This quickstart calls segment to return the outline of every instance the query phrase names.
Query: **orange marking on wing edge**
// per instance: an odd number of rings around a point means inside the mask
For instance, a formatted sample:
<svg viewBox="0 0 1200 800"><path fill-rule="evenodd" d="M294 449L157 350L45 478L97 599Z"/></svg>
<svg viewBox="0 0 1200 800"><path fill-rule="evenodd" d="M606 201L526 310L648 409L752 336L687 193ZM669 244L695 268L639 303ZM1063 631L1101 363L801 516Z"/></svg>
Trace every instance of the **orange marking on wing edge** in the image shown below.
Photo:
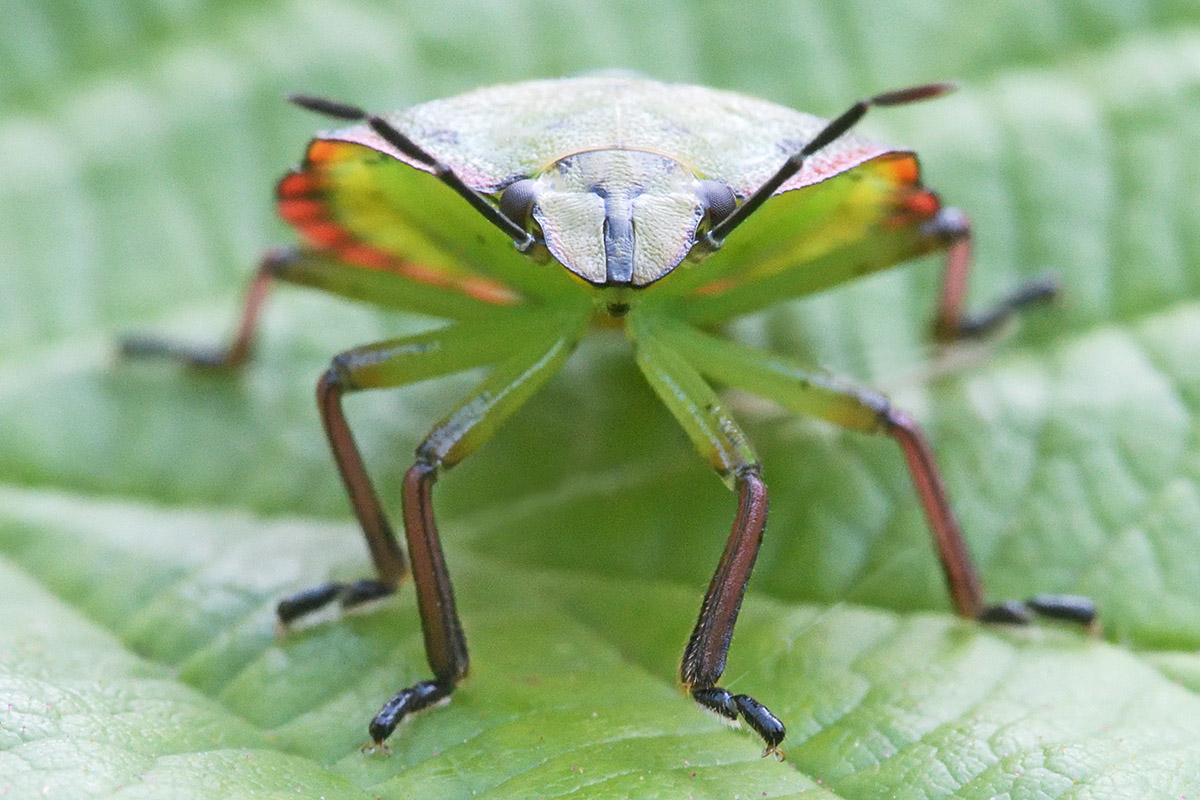
<svg viewBox="0 0 1200 800"><path fill-rule="evenodd" d="M887 159L882 162L895 180L902 183L915 183L919 177L919 165L915 157L908 154L904 154Z"/></svg>
<svg viewBox="0 0 1200 800"><path fill-rule="evenodd" d="M345 147L345 143L327 140L321 140L319 139L312 142L307 153L307 158L309 162L314 163L329 161L338 155L338 151Z"/></svg>
<svg viewBox="0 0 1200 800"><path fill-rule="evenodd" d="M338 249L350 242L350 236L343 227L326 219L308 221L296 226L302 235L317 247L328 249Z"/></svg>
<svg viewBox="0 0 1200 800"><path fill-rule="evenodd" d="M455 281L439 270L418 263L397 261L390 267L405 276L426 284L448 288L453 288Z"/></svg>
<svg viewBox="0 0 1200 800"><path fill-rule="evenodd" d="M482 278L465 278L460 283L460 287L463 292L476 299L496 305L515 305L521 298L504 285Z"/></svg>
<svg viewBox="0 0 1200 800"><path fill-rule="evenodd" d="M336 252L344 260L360 266L383 270L394 270L395 259L384 252L367 244L353 242L339 248Z"/></svg>
<svg viewBox="0 0 1200 800"><path fill-rule="evenodd" d="M491 305L514 305L522 301L521 296L503 284L484 277L451 275L437 268L403 260L360 239L333 218L324 195L324 182L320 164L337 158L348 149L345 142L317 140L310 145L306 168L288 173L280 181L277 188L277 211L281 218L293 226L312 246L332 253L348 264L364 268L390 272L419 283L461 293Z"/></svg>
<svg viewBox="0 0 1200 800"><path fill-rule="evenodd" d="M918 225L932 218L941 209L941 203L937 195L932 192L915 188L903 193L896 203L896 211L882 220L881 225L887 229L894 230Z"/></svg>
<svg viewBox="0 0 1200 800"><path fill-rule="evenodd" d="M285 221L297 227L312 222L328 219L324 202L308 198L283 198L277 204L278 213Z"/></svg>
<svg viewBox="0 0 1200 800"><path fill-rule="evenodd" d="M305 172L292 172L284 176L280 181L277 188L277 195L280 199L287 198L297 198L307 196L319 192L321 188L321 183L315 175Z"/></svg>
<svg viewBox="0 0 1200 800"><path fill-rule="evenodd" d="M314 245L320 249L329 251L348 264L363 268L393 273L415 282L465 294L475 299L494 305L516 305L522 300L521 296L499 282L476 276L461 277L447 274L436 268L417 263L404 261L370 245L352 240L347 232L332 222L326 221L297 225L298 230Z"/></svg>
<svg viewBox="0 0 1200 800"><path fill-rule="evenodd" d="M344 261L361 267L394 273L416 282L462 293L484 302L495 305L515 305L521 298L504 285L481 277L462 277L449 275L435 268L412 262L404 261L366 244L355 242L334 248L334 252Z"/></svg>
<svg viewBox="0 0 1200 800"><path fill-rule="evenodd" d="M937 196L931 192L925 191L916 191L906 195L901 202L903 208L915 214L925 217L931 217L941 208L941 204Z"/></svg>

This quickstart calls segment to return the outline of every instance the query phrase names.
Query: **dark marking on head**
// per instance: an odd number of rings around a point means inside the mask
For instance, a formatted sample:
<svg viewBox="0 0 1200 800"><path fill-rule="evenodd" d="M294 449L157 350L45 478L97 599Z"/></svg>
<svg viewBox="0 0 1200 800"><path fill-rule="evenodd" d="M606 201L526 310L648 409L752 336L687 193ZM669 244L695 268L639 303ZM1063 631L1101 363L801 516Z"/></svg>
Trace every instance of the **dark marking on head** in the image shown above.
<svg viewBox="0 0 1200 800"><path fill-rule="evenodd" d="M631 307L629 303L625 302L611 302L607 304L606 309L611 316L619 318L627 314Z"/></svg>

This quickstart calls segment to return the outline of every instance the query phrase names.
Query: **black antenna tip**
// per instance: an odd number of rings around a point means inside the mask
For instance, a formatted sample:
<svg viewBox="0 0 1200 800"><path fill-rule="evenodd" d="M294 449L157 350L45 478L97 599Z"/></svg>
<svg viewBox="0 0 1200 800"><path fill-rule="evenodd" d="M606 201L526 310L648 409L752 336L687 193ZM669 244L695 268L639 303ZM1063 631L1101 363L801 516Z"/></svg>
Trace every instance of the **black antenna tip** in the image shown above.
<svg viewBox="0 0 1200 800"><path fill-rule="evenodd" d="M942 96L956 90L959 86L952 82L937 82L883 93L871 98L870 105L883 106L897 105L921 101Z"/></svg>
<svg viewBox="0 0 1200 800"><path fill-rule="evenodd" d="M293 93L286 96L288 101L304 109L335 118L352 121L360 121L367 117L367 113L357 106L329 99L298 93Z"/></svg>

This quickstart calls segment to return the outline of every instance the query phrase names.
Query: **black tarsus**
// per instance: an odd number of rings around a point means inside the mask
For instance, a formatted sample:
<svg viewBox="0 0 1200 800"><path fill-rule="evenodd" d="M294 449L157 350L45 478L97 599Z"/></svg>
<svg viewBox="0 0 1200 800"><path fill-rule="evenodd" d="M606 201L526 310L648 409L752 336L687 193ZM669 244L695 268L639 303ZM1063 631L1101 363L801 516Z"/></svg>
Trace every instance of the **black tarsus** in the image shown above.
<svg viewBox="0 0 1200 800"><path fill-rule="evenodd" d="M782 758L779 746L786 736L786 727L767 707L748 694L733 694L723 687L710 687L693 689L691 693L694 700L703 707L733 722L741 718L756 732L763 741L765 748L763 755L773 754Z"/></svg>
<svg viewBox="0 0 1200 800"><path fill-rule="evenodd" d="M277 616L281 625L286 626L297 619L323 608L336 600L346 610L387 596L395 592L394 587L380 580L374 579L362 579L350 583L328 582L293 594L280 601L276 607Z"/></svg>
<svg viewBox="0 0 1200 800"><path fill-rule="evenodd" d="M786 736L786 729L783 723L765 706L749 695L743 694L738 694L731 697L732 701L745 721L762 739L765 745L764 755L773 754L782 759L782 752L777 748Z"/></svg>
<svg viewBox="0 0 1200 800"><path fill-rule="evenodd" d="M1029 598L1027 604L1030 609L1040 616L1080 624L1086 627L1094 625L1096 618L1096 610L1094 602L1086 596L1063 594L1042 594Z"/></svg>
<svg viewBox="0 0 1200 800"><path fill-rule="evenodd" d="M711 687L692 689L693 700L703 707L729 720L738 720L738 709L729 691L721 687Z"/></svg>
<svg viewBox="0 0 1200 800"><path fill-rule="evenodd" d="M1010 293L999 300L983 311L964 315L956 331L956 338L964 339L979 338L988 334L1012 317L1017 312L1028 307L1057 300L1061 293L1061 283L1055 275L1040 275L1023 282Z"/></svg>
<svg viewBox="0 0 1200 800"><path fill-rule="evenodd" d="M404 718L412 714L428 708L449 697L454 688L454 683L427 679L399 692L391 698L372 720L367 730L373 741L363 748L368 751L379 750L387 752L385 741Z"/></svg>
<svg viewBox="0 0 1200 800"><path fill-rule="evenodd" d="M275 608L280 623L285 626L302 616L306 615L327 605L338 597L344 588L343 584L330 582L319 585L293 594L280 601Z"/></svg>
<svg viewBox="0 0 1200 800"><path fill-rule="evenodd" d="M1034 616L1062 621L1091 628L1095 623L1097 613L1094 602L1086 596L1066 594L1040 594L1023 601L1009 600L986 607L978 616L979 621L988 623L1011 624L1023 625L1032 622Z"/></svg>

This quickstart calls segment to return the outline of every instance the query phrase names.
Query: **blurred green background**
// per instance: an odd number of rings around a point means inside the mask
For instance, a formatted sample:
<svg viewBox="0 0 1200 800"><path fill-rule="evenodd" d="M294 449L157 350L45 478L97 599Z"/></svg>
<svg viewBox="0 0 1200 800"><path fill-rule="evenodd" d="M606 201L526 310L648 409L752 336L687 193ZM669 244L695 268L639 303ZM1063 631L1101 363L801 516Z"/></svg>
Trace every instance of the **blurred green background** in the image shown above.
<svg viewBox="0 0 1200 800"><path fill-rule="evenodd" d="M840 2L439 3L46 0L9 6L0 35L0 574L0 789L13 796L230 797L791 797L1176 797L1200 792L1200 660L1200 427L1200 9L1192 2ZM235 379L115 361L114 341L137 329L214 342L228 331L259 252L290 237L272 213L272 186L324 122L282 101L288 91L324 94L383 111L484 85L612 67L744 92L829 117L860 96L913 83L954 78L962 91L939 102L871 113L862 131L920 151L928 184L973 215L979 236L970 298L979 306L1030 274L1055 271L1067 296L984 345L937 352L925 337L940 270L935 258L738 322L730 333L884 390L925 424L992 597L1070 590L1097 598L1106 631L1099 640L1053 626L1027 631L989 630L952 617L919 508L895 445L791 418L744 397L729 398L761 455L772 494L771 525L730 658L728 687L754 693L789 723L788 762L762 761L753 735L726 731L674 690L675 665L733 514L733 501L644 386L619 339L598 337L491 444L439 484L437 502L474 659L472 676L450 705L399 730L391 759L361 756L366 721L390 692L426 674L411 590L373 611L273 638L271 608L280 595L327 578L364 575L366 558L320 432L311 386L336 351L430 325L290 288L271 298L257 362ZM348 401L368 461L391 508L413 445L478 375Z"/></svg>

